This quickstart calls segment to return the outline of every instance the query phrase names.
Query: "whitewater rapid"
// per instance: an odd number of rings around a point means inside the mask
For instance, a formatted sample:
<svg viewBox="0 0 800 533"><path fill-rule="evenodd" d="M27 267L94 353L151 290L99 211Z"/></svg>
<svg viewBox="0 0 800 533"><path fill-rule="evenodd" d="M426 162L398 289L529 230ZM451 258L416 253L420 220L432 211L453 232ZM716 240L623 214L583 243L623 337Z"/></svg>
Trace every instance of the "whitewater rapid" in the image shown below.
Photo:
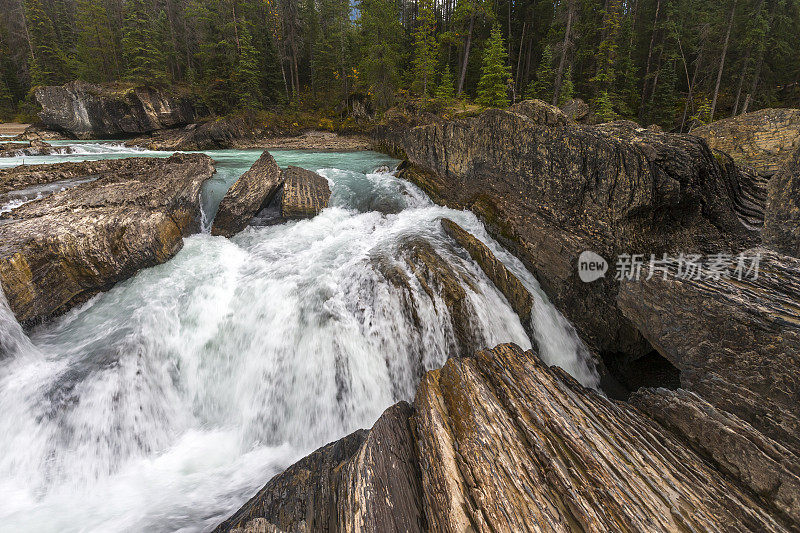
<svg viewBox="0 0 800 533"><path fill-rule="evenodd" d="M261 228L250 227L231 239L200 234L186 238L184 248L169 262L143 271L56 320L24 334L2 297L0 302L0 376L0 531L207 531L236 510L273 475L317 447L361 427L370 427L386 407L399 400L411 400L422 371L440 367L452 352L454 337L448 312L440 296L425 292L402 257L408 242L426 241L462 279L473 311L472 325L489 347L505 341L532 346L518 317L476 264L443 233L438 220L448 216L485 242L537 297L531 323L544 361L561 366L586 385L597 386L597 378L572 328L543 295L535 279L520 262L492 240L474 214L435 206L419 189L387 172L369 171L391 161L375 153L321 154L275 152L279 165L296 164L318 171L332 183L331 205L314 219ZM209 152L219 163L219 174L204 187L203 210L211 218L225 189L259 154L255 152ZM415 313L409 313L400 288L385 279L386 269L404 272L413 295Z"/></svg>

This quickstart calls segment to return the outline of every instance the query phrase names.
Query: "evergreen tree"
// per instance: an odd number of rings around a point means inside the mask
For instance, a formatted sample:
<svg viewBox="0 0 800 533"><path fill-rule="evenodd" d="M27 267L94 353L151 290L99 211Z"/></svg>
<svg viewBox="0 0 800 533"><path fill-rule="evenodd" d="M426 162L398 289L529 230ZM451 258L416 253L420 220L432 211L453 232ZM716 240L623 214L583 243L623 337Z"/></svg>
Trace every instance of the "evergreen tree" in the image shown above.
<svg viewBox="0 0 800 533"><path fill-rule="evenodd" d="M555 70L553 67L553 62L554 58L550 44L545 44L535 78L531 82L528 88L526 96L529 98L537 98L549 103L552 99L555 76Z"/></svg>
<svg viewBox="0 0 800 533"><path fill-rule="evenodd" d="M616 69L618 41L621 25L621 0L609 0L603 13L602 39L596 53L597 61L596 75L589 80L594 85L595 95L593 103L600 117L604 120L611 120L617 116L613 110L617 97L613 90L615 86L617 75Z"/></svg>
<svg viewBox="0 0 800 533"><path fill-rule="evenodd" d="M146 0L128 0L125 7L122 46L122 53L125 64L125 74L127 79L140 82L162 82L166 79L165 60L161 45L157 23L159 18L154 18L148 9Z"/></svg>
<svg viewBox="0 0 800 533"><path fill-rule="evenodd" d="M240 50L234 74L235 81L239 98L239 107L243 109L248 109L252 110L261 108L263 97L261 90L261 86L259 72L260 55L253 45L250 33L246 27L243 27L239 33Z"/></svg>
<svg viewBox="0 0 800 533"><path fill-rule="evenodd" d="M449 67L445 65L441 80L435 94L436 99L446 103L452 102L455 94L453 77Z"/></svg>
<svg viewBox="0 0 800 533"><path fill-rule="evenodd" d="M361 18L361 34L363 55L360 65L362 81L368 89L379 109L386 109L392 105L395 93L400 81L400 72L401 52L399 39L393 38L387 38L387 35L395 36L403 34L396 2L392 0L362 0L360 4Z"/></svg>
<svg viewBox="0 0 800 533"><path fill-rule="evenodd" d="M509 103L507 91L510 72L508 65L508 54L502 36L500 26L496 24L492 30L484 52L482 73L478 86L478 95L476 102L487 107L507 107Z"/></svg>
<svg viewBox="0 0 800 533"><path fill-rule="evenodd" d="M112 30L109 24L109 15L104 3L100 0L76 0L76 19L77 31L76 56L78 60L78 73L81 79L94 82L109 81L116 79L118 74L115 69L113 55L115 44Z"/></svg>
<svg viewBox="0 0 800 533"><path fill-rule="evenodd" d="M32 85L63 84L71 79L71 74L65 52L59 48L59 42L52 22L47 13L41 0L25 0L25 17L30 40L31 54L29 64L31 81Z"/></svg>
<svg viewBox="0 0 800 533"><path fill-rule="evenodd" d="M436 22L434 8L432 0L419 0L418 9L419 9L414 41L413 74L413 88L417 94L427 98L433 90L433 82L435 77L437 49L435 36Z"/></svg>

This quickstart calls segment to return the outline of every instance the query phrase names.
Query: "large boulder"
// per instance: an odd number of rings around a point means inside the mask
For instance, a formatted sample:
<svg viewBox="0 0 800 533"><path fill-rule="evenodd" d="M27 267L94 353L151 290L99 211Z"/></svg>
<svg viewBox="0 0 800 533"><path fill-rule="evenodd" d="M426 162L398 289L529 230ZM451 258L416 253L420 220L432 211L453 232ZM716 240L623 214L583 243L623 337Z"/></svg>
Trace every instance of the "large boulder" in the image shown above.
<svg viewBox="0 0 800 533"><path fill-rule="evenodd" d="M72 152L72 148L67 146L58 147L54 147L48 143L40 140L33 140L26 142L10 142L0 143L0 157L41 156L55 154L68 154Z"/></svg>
<svg viewBox="0 0 800 533"><path fill-rule="evenodd" d="M201 184L214 173L213 161L203 154L176 154L166 159L140 158L72 164L55 177L65 173L84 180L80 184L29 203L0 215L0 282L9 304L20 323L27 324L61 313L134 274L141 269L165 262L182 248L183 237L199 229L199 196ZM8 181L7 174L17 175L15 182L20 183L41 179L42 168L19 167L0 173L0 183ZM28 171L40 174L28 180L23 175Z"/></svg>
<svg viewBox="0 0 800 533"><path fill-rule="evenodd" d="M692 130L692 134L704 138L712 148L728 153L738 165L750 165L765 177L770 177L786 163L800 146L800 109L764 109L735 117L716 121Z"/></svg>
<svg viewBox="0 0 800 533"><path fill-rule="evenodd" d="M299 167L290 166L282 172L283 180L283 185L281 203L281 216L286 219L310 218L316 215L327 206L331 193L327 180L323 177L316 173Z"/></svg>
<svg viewBox="0 0 800 533"><path fill-rule="evenodd" d="M172 151L181 150L189 151L223 149L248 146L254 142L258 132L242 118L234 117L212 119L182 127L156 131L147 136L139 137L126 141L126 145L141 147L152 150Z"/></svg>
<svg viewBox="0 0 800 533"><path fill-rule="evenodd" d="M284 181L280 170L272 155L265 150L260 157L228 190L219 205L211 230L212 235L222 235L230 237L244 229L258 212L269 203L279 190Z"/></svg>
<svg viewBox="0 0 800 533"><path fill-rule="evenodd" d="M800 319L800 260L774 253L761 247L743 252L742 258L709 258L703 262L699 275L678 275L679 260L668 263L668 275L656 274L651 279L627 280L622 283L617 298L619 308L663 356L680 369L680 386L699 394L710 403L745 420L760 431L800 455Z"/></svg>
<svg viewBox="0 0 800 533"><path fill-rule="evenodd" d="M34 94L42 108L39 117L44 127L65 132L80 139L99 138L114 138L136 135L161 129L174 127L194 122L207 111L194 97L168 93L163 90L152 87L132 87L124 85L101 85L75 81L62 86L43 86L35 89Z"/></svg>
<svg viewBox="0 0 800 533"><path fill-rule="evenodd" d="M768 193L765 211L765 222L762 234L765 245L783 253L796 257L800 257L800 149L798 149L791 160L782 167L769 181L767 188Z"/></svg>
<svg viewBox="0 0 800 533"><path fill-rule="evenodd" d="M493 235L525 262L556 306L571 320L587 343L600 352L644 355L652 348L615 305L619 282L614 279L614 264L620 254L660 254L677 250L695 253L740 250L758 242L758 233L742 224L737 208L738 172L728 157L716 157L704 142L695 136L661 134L625 121L597 126L569 125L554 126L511 111L490 110L475 118L414 128L395 139L411 162L400 173L417 184L436 201L456 208L469 208L484 219ZM578 257L586 249L599 254L612 265L604 278L584 284L578 273Z"/></svg>
<svg viewBox="0 0 800 533"><path fill-rule="evenodd" d="M470 357L450 359L442 369L428 372L420 385L412 409L402 403L388 409L367 435L349 436L310 455L274 479L217 531L255 532L262 531L536 531L789 531L797 495L791 466L782 470L787 484L782 492L762 502L740 484L738 475L730 475L684 440L628 404L614 401L581 386L561 369L546 367L532 351L525 352L513 345L502 345ZM768 439L754 453L770 454ZM313 467L322 463L321 477ZM782 456L771 453L765 460Z"/></svg>

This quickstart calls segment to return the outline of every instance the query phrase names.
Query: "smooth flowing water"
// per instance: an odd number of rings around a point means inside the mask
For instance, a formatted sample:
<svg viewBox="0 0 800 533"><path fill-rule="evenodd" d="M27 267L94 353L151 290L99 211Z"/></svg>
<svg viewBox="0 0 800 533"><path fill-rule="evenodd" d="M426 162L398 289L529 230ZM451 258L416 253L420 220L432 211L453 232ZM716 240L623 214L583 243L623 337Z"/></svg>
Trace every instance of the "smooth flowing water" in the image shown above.
<svg viewBox="0 0 800 533"><path fill-rule="evenodd" d="M403 255L409 243L426 242L463 281L473 311L472 326L488 347L509 340L530 348L524 328L505 300L474 262L441 231L439 218L450 217L479 238L537 295L532 324L541 355L548 363L561 365L587 386L598 381L572 328L547 300L522 264L493 241L473 214L435 206L418 188L376 168L397 163L377 153L314 153L274 151L279 166L293 164L317 171L331 181L332 204L315 218L271 227L248 228L230 240L205 233L186 238L184 247L170 262L145 270L50 323L25 333L0 297L0 352L8 354L0 365L0 531L201 531L210 529L242 505L270 477L315 448L356 429L371 426L384 409L400 399L411 399L422 371L441 366L453 351L454 337L448 311L440 295L424 290ZM208 222L226 189L258 157L259 151L208 151L217 162L217 175L205 185L201 202ZM77 146L88 153L24 159L29 163L138 155L168 155L94 143ZM402 273L407 287L386 281L388 271ZM408 290L413 298L413 312L408 308Z"/></svg>

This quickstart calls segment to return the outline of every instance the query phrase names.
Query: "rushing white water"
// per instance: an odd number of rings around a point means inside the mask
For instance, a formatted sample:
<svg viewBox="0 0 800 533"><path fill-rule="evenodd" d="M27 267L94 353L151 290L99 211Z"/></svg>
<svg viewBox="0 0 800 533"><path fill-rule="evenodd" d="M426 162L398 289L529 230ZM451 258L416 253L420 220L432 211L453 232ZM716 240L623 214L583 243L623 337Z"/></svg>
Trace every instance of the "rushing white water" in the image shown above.
<svg viewBox="0 0 800 533"><path fill-rule="evenodd" d="M313 449L360 427L370 427L385 408L400 399L411 399L422 371L441 366L453 349L454 339L449 313L440 296L424 291L403 256L410 242L425 241L464 282L473 313L472 326L488 347L508 340L530 348L526 333L510 306L473 261L442 232L438 219L448 216L481 239L538 295L532 321L540 351L547 363L559 364L588 386L597 384L572 328L549 303L522 264L493 241L473 214L434 206L421 191L386 172L368 172L389 160L375 153L321 154L274 152L280 165L295 164L321 172L332 183L332 205L313 219L264 228L248 228L230 240L201 233L186 239L184 249L167 263L146 270L26 336L0 297L0 531L201 531L211 528L239 507L274 474ZM257 152L221 151L208 153L218 161L218 175L204 187L203 211L211 218L226 187L259 156ZM414 312L409 312L402 287L387 282L386 272L402 272L412 296Z"/></svg>

